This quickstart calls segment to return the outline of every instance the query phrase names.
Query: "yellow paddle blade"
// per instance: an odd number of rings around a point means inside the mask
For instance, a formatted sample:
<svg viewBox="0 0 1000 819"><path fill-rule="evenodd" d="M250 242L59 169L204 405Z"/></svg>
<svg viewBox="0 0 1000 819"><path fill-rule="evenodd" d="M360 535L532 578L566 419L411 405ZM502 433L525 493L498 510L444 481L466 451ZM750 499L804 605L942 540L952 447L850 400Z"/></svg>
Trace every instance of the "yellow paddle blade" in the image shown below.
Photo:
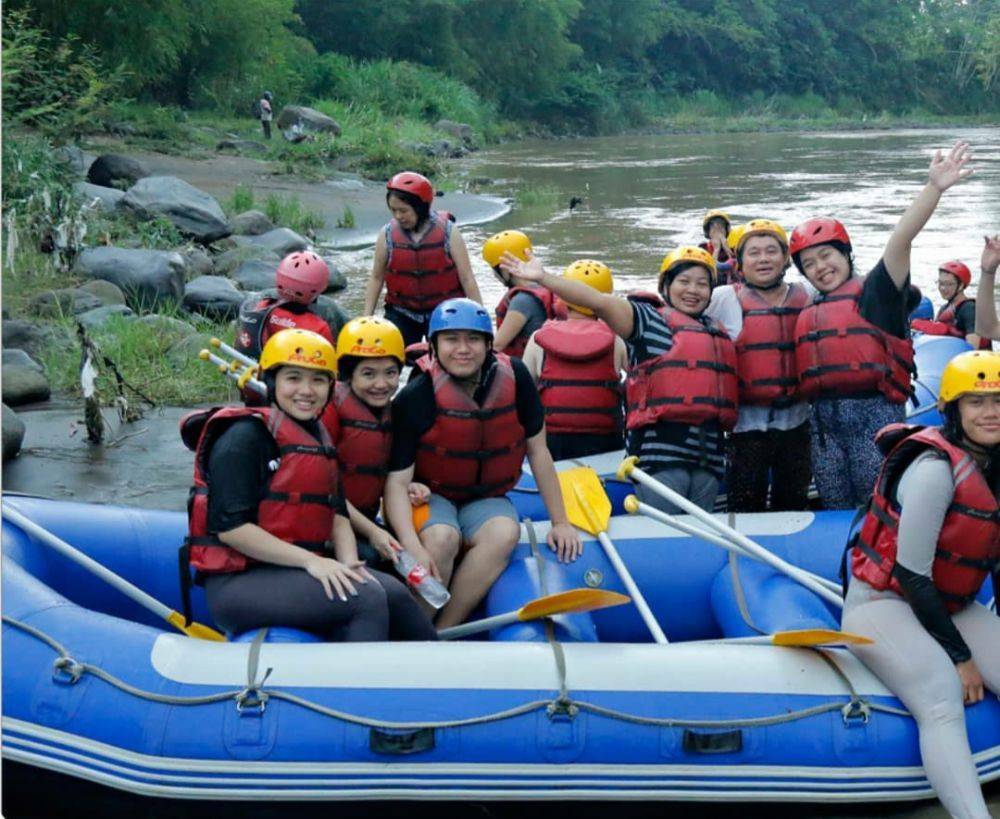
<svg viewBox="0 0 1000 819"><path fill-rule="evenodd" d="M568 517L573 525L594 535L606 530L611 513L611 503L596 472L591 467L576 467L557 473Z"/></svg>
<svg viewBox="0 0 1000 819"><path fill-rule="evenodd" d="M796 646L803 647L836 644L845 644L862 645L874 643L872 639L857 634L829 629L802 629L775 633L772 637L772 644L778 646Z"/></svg>
<svg viewBox="0 0 1000 819"><path fill-rule="evenodd" d="M630 602L631 598L620 593L598 589L578 588L546 596L532 601L521 608L518 612L518 620L526 621L559 614L585 612L624 604Z"/></svg>
<svg viewBox="0 0 1000 819"><path fill-rule="evenodd" d="M186 626L183 615L173 610L166 618L168 622L182 632L191 637L204 640L226 642L225 636L212 628L202 624L194 622Z"/></svg>

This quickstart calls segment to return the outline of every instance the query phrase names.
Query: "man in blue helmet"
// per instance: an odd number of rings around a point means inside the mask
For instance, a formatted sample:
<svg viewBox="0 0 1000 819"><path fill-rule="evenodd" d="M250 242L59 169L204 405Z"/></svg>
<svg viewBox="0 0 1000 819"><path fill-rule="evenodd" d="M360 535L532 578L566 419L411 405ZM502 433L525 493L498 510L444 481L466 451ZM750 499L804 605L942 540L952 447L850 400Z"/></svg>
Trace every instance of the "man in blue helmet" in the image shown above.
<svg viewBox="0 0 1000 819"><path fill-rule="evenodd" d="M507 565L520 533L515 507L505 495L519 480L523 459L526 455L553 524L547 542L562 560L575 560L583 550L579 535L568 521L555 469L545 441L544 414L533 379L521 362L491 349L494 333L489 315L481 305L464 297L443 301L431 314L429 329L432 363L429 369L414 376L393 402L393 444L384 496L386 515L400 543L434 575L450 587L452 597L436 619L439 628L460 624L477 605ZM415 480L431 487L429 517L416 532L407 488Z"/></svg>

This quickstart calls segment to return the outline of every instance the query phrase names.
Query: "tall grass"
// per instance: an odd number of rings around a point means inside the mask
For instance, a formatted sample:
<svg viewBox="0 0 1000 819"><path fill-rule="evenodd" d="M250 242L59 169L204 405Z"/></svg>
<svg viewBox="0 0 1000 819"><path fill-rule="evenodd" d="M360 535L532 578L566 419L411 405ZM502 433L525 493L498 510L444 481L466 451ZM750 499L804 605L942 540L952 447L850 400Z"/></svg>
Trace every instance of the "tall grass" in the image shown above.
<svg viewBox="0 0 1000 819"><path fill-rule="evenodd" d="M301 201L295 195L283 196L271 192L265 201L264 212L273 224L287 227L299 233L309 233L325 226L325 219L318 213L302 205Z"/></svg>

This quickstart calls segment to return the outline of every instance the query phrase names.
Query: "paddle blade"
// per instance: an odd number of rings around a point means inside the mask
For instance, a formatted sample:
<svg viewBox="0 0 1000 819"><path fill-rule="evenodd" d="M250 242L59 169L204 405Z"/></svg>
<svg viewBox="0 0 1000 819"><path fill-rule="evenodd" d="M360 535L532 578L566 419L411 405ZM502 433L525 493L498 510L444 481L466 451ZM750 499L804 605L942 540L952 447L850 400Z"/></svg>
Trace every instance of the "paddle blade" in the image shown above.
<svg viewBox="0 0 1000 819"><path fill-rule="evenodd" d="M185 625L184 619L183 615L173 610L166 619L169 623L188 636L198 639L213 641L226 642L225 636L217 631L205 625L193 621L190 625Z"/></svg>
<svg viewBox="0 0 1000 819"><path fill-rule="evenodd" d="M606 530L611 513L611 503L596 472L591 467L576 467L557 473L568 517L573 525L594 535Z"/></svg>
<svg viewBox="0 0 1000 819"><path fill-rule="evenodd" d="M864 645L874 643L872 639L853 633L828 629L802 629L775 633L772 637L771 643L777 646L795 646L804 647L826 645Z"/></svg>
<svg viewBox="0 0 1000 819"><path fill-rule="evenodd" d="M578 588L542 597L528 603L518 611L518 620L525 621L560 614L585 612L624 604L630 602L631 598L620 593L598 589Z"/></svg>

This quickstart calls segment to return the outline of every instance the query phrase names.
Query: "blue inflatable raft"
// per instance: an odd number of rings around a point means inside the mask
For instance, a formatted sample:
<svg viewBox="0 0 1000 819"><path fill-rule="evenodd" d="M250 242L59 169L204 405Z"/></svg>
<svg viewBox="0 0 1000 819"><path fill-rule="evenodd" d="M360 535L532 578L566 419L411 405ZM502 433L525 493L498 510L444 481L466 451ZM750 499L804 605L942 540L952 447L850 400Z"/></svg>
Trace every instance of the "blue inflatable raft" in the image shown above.
<svg viewBox="0 0 1000 819"><path fill-rule="evenodd" d="M843 801L908 800L932 795L920 763L915 725L896 699L847 650L787 648L736 643L732 638L789 629L838 625L835 613L809 591L765 568L642 517L614 517L608 530L671 643L654 645L633 605L557 618L552 626L523 622L473 640L449 643L324 644L302 633L275 628L262 643L252 633L223 644L186 638L6 520L3 525L3 757L140 794L194 799L313 800L380 799L626 799ZM178 608L177 549L185 533L184 514L6 496L4 502L172 607ZM581 586L624 591L614 570L593 538L577 563L559 565L544 548L547 522L525 523L515 557L484 603L484 616L512 610L545 593ZM776 554L826 578L835 577L850 513L735 515L735 526ZM1000 703L992 696L967 710L971 746L983 781L1000 778ZM210 622L204 599L195 593L195 619Z"/></svg>

